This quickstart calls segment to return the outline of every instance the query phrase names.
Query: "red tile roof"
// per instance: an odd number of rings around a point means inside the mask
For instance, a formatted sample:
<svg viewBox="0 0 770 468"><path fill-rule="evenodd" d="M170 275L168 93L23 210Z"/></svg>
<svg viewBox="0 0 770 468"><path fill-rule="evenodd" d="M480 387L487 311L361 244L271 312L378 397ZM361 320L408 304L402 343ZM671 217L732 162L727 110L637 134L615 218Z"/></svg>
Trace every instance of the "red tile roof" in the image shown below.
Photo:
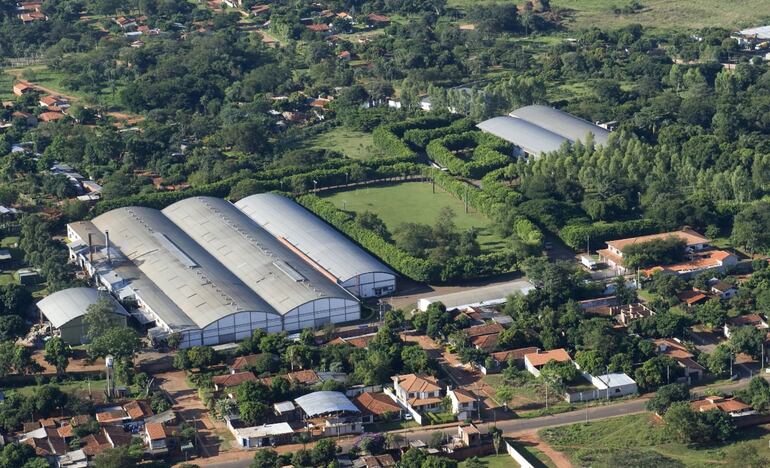
<svg viewBox="0 0 770 468"><path fill-rule="evenodd" d="M559 348L539 353L533 353L525 355L525 359L529 361L531 365L536 367L544 365L551 361L562 362L567 362L571 361L569 354L563 348Z"/></svg>
<svg viewBox="0 0 770 468"><path fill-rule="evenodd" d="M497 334L505 330L503 326L497 323L488 324L470 327L465 330L467 336L471 338L479 336Z"/></svg>
<svg viewBox="0 0 770 468"><path fill-rule="evenodd" d="M258 380L252 372L247 371L243 372L239 372L232 374L230 374L215 376L212 378L212 382L217 386L227 388L231 387L235 387L247 381L252 382L257 382Z"/></svg>
<svg viewBox="0 0 770 468"><path fill-rule="evenodd" d="M314 32L325 32L330 30L329 26L325 24L312 24L307 26L307 29Z"/></svg>
<svg viewBox="0 0 770 468"><path fill-rule="evenodd" d="M405 375L397 375L397 381L399 386L409 393L416 392L434 392L442 389L442 388L437 379L432 376L420 374L409 374Z"/></svg>
<svg viewBox="0 0 770 468"><path fill-rule="evenodd" d="M527 354L537 353L540 349L536 347L526 347L507 351L503 351L490 354L493 359L499 362L506 362L512 358L515 360L523 360Z"/></svg>
<svg viewBox="0 0 770 468"><path fill-rule="evenodd" d="M374 393L364 392L354 398L354 402L362 411L377 415L381 415L389 413L397 413L401 411L401 407L389 397L383 393Z"/></svg>
<svg viewBox="0 0 770 468"><path fill-rule="evenodd" d="M458 388L451 391L456 397L459 403L466 403L478 401L476 395L462 388Z"/></svg>
<svg viewBox="0 0 770 468"><path fill-rule="evenodd" d="M161 440L166 438L166 434L165 429L163 425L159 423L148 423L144 426L150 440Z"/></svg>

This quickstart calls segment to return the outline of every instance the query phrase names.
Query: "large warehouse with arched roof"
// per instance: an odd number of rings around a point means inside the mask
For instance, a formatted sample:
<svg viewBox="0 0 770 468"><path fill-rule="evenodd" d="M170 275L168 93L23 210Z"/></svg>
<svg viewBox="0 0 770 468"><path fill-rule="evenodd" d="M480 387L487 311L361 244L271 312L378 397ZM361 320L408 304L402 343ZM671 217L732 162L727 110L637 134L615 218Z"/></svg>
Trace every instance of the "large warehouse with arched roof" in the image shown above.
<svg viewBox="0 0 770 468"><path fill-rule="evenodd" d="M360 303L351 293L311 265L303 256L280 241L230 203L217 198L195 197L175 203L161 211L149 208L131 207L115 209L92 220L68 224L70 257L119 299L134 306L134 315L155 323L150 336L161 338L178 332L183 337L182 346L211 345L240 340L250 336L256 328L272 332L291 331L360 319Z"/></svg>
<svg viewBox="0 0 770 468"><path fill-rule="evenodd" d="M291 199L274 193L262 193L243 198L234 205L290 248L298 252L320 271L358 297L364 298L381 296L394 292L396 288L396 273L334 228Z"/></svg>

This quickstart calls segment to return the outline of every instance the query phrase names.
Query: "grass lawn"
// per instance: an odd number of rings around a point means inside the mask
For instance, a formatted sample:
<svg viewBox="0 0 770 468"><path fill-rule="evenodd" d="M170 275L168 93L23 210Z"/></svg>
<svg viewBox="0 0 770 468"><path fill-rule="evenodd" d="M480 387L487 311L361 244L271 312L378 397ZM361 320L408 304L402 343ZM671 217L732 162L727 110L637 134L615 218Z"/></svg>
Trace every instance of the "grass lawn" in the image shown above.
<svg viewBox="0 0 770 468"><path fill-rule="evenodd" d="M463 203L452 195L436 187L436 194L432 193L431 183L410 182L401 184L367 187L349 191L337 192L327 196L322 195L340 209L356 212L371 211L379 216L391 232L401 223L420 223L434 225L441 208L451 207L456 214L455 223L460 230L475 228L479 231L478 239L483 251L491 251L504 245L504 240L495 234L492 229L492 222L480 213L473 212L465 213Z"/></svg>
<svg viewBox="0 0 770 468"><path fill-rule="evenodd" d="M767 425L742 430L740 440L724 446L716 446L700 449L669 441L664 435L662 424L648 414L626 416L594 422L547 429L540 431L540 436L556 450L568 456L576 466L608 467L613 466L680 466L695 467L720 465L727 466L749 466L743 457L754 448L764 455L767 449L769 431Z"/></svg>
<svg viewBox="0 0 770 468"><path fill-rule="evenodd" d="M89 390L88 381L83 380L81 381L76 381L62 382L57 384L60 389L64 392L78 394L82 396L86 396ZM26 396L31 396L36 388L36 385L29 385L22 387L10 387L2 389L6 392L14 391ZM90 389L93 394L102 393L106 388L106 380L90 380Z"/></svg>
<svg viewBox="0 0 770 468"><path fill-rule="evenodd" d="M306 147L324 149L337 151L350 158L357 159L366 159L381 155L380 152L374 147L371 133L361 132L347 129L343 127L337 127L329 131L319 134L307 142Z"/></svg>
<svg viewBox="0 0 770 468"><path fill-rule="evenodd" d="M508 468L517 466L517 464L507 452L499 455L490 455L482 457L478 457L478 460L487 468ZM525 451L529 452L529 458L536 467L541 466L554 466L552 465L548 465L544 463L539 465L535 463L540 459L534 453L536 450L530 448L526 448L520 451ZM468 465L467 460L458 463L458 468L466 468ZM541 455L544 456L541 452L537 451Z"/></svg>
<svg viewBox="0 0 770 468"><path fill-rule="evenodd" d="M739 0L728 2L720 0L642 0L643 9L633 14L617 15L613 12L613 8L627 6L631 0L551 0L551 6L567 10L565 25L568 29L577 30L595 26L606 28L616 28L635 23L657 28L698 28L710 26L717 26L726 28L765 24L759 18L763 15L759 12L768 13L766 0ZM448 6L460 8L466 11L479 3L491 3L497 0L448 0Z"/></svg>

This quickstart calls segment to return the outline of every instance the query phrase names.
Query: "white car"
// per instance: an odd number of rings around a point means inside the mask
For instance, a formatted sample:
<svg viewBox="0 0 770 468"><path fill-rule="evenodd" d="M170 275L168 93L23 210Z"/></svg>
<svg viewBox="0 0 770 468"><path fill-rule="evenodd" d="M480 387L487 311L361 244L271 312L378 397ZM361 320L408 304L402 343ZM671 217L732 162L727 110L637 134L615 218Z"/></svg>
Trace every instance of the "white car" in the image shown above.
<svg viewBox="0 0 770 468"><path fill-rule="evenodd" d="M411 421L413 420L413 416L411 413L407 412L405 414L404 412L403 419L406 421Z"/></svg>

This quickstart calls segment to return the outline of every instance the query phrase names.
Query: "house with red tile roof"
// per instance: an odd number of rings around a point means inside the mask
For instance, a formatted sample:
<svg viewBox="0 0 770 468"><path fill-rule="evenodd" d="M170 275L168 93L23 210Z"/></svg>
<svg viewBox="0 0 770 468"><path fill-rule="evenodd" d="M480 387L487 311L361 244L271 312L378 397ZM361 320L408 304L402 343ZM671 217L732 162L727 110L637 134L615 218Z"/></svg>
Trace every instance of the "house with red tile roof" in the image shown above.
<svg viewBox="0 0 770 468"><path fill-rule="evenodd" d="M475 413L478 409L478 397L473 393L467 390L460 388L455 388L457 389L448 390L447 395L450 399L452 403L452 413L456 416L458 420L465 420L472 419Z"/></svg>
<svg viewBox="0 0 770 468"><path fill-rule="evenodd" d="M678 293L677 298L682 302L689 307L705 303L710 297L701 291L694 289L690 289Z"/></svg>
<svg viewBox="0 0 770 468"><path fill-rule="evenodd" d="M547 351L531 353L524 356L524 361L526 369L532 374L537 377L540 375L540 369L548 363L553 361L556 362L573 362L567 351L562 348Z"/></svg>
<svg viewBox="0 0 770 468"><path fill-rule="evenodd" d="M252 372L248 371L242 371L244 372L239 372L216 376L212 377L212 382L214 385L215 391L222 391L234 388L245 382L257 382L258 380Z"/></svg>
<svg viewBox="0 0 770 468"><path fill-rule="evenodd" d="M24 81L20 81L13 85L13 91L14 95L18 96L22 96L22 95L31 93L37 90L29 83Z"/></svg>
<svg viewBox="0 0 770 468"><path fill-rule="evenodd" d="M657 353L667 356L676 361L679 367L683 369L685 378L690 382L700 380L705 372L705 367L695 361L694 356L682 343L673 339L662 338L654 340Z"/></svg>
<svg viewBox="0 0 770 468"><path fill-rule="evenodd" d="M726 413L733 417L741 417L756 414L756 411L749 405L735 398L727 398L716 396L711 396L700 400L692 401L690 404L693 410L700 412L716 410Z"/></svg>
<svg viewBox="0 0 770 468"><path fill-rule="evenodd" d="M168 453L167 436L166 430L162 423L158 423L152 422L145 425L143 436L149 452L154 455Z"/></svg>
<svg viewBox="0 0 770 468"><path fill-rule="evenodd" d="M393 399L384 393L378 393L364 392L357 396L353 400L354 404L360 409L364 418L364 422L373 422L379 420L400 420L403 412L402 407L396 403Z"/></svg>
<svg viewBox="0 0 770 468"><path fill-rule="evenodd" d="M761 316L759 314L753 313L730 318L728 319L723 327L723 333L725 337L729 339L733 331L738 328L747 326L751 326L761 330L766 330L770 327L765 319Z"/></svg>
<svg viewBox="0 0 770 468"><path fill-rule="evenodd" d="M424 374L409 374L405 375L397 375L392 377L394 385L394 392L397 399L401 404L418 412L437 412L442 409L442 405L444 386L435 377Z"/></svg>

